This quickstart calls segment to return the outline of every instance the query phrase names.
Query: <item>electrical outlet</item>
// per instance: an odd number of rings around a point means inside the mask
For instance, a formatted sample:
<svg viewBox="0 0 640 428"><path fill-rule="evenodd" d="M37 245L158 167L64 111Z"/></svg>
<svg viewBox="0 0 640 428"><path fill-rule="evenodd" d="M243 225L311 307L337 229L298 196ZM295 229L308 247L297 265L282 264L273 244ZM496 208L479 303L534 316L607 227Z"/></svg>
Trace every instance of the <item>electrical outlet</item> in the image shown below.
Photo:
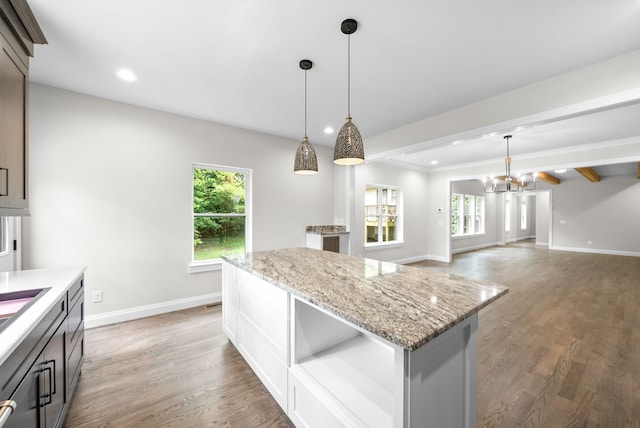
<svg viewBox="0 0 640 428"><path fill-rule="evenodd" d="M103 301L103 292L101 291L94 291L92 295L92 299L93 303L98 303Z"/></svg>

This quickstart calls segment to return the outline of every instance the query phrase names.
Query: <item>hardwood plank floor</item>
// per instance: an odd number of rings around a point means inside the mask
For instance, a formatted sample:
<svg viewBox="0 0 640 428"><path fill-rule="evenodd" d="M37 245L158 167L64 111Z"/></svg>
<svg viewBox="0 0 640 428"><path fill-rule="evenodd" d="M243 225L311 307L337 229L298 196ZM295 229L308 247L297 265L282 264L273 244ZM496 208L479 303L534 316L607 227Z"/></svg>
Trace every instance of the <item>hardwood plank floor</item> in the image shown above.
<svg viewBox="0 0 640 428"><path fill-rule="evenodd" d="M640 427L640 258L553 251L524 242L455 255L452 263L422 262L413 265L500 282L511 287L508 294L480 312L478 363L478 427ZM223 334L220 306L212 308L196 308L86 331L86 357L81 378L64 427L291 427L290 422Z"/></svg>

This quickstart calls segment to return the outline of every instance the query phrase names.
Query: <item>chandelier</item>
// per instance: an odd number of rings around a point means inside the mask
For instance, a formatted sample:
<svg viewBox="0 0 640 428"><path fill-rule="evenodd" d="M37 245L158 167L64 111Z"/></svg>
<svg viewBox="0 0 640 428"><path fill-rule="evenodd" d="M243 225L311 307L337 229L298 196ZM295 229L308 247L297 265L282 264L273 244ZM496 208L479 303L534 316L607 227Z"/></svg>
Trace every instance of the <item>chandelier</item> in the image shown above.
<svg viewBox="0 0 640 428"><path fill-rule="evenodd" d="M494 193L519 192L535 190L536 186L536 175L535 173L530 176L524 174L516 178L512 177L511 174L510 167L511 161L509 149L509 140L513 135L507 135L503 137L506 141L507 150L505 160L505 176L493 177L491 179L483 178L484 193Z"/></svg>

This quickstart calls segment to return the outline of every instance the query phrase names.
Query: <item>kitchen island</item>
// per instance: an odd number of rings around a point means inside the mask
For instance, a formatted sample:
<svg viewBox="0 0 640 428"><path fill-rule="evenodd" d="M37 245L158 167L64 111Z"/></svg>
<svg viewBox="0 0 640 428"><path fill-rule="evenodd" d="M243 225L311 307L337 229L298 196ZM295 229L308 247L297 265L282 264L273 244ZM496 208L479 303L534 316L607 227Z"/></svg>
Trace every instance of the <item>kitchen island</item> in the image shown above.
<svg viewBox="0 0 640 428"><path fill-rule="evenodd" d="M476 417L477 338L477 311L507 293L507 287L480 280L308 248L291 248L223 257L223 330L296 426L447 427L475 427Z"/></svg>

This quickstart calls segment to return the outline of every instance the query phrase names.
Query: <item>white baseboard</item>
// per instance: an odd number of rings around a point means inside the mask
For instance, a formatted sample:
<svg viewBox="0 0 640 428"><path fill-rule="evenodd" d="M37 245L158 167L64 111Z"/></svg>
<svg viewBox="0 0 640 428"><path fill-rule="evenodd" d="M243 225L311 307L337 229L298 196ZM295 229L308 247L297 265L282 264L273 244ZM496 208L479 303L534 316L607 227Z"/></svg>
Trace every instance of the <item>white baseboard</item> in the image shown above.
<svg viewBox="0 0 640 428"><path fill-rule="evenodd" d="M465 247L452 250L452 254L456 254L475 250L492 247L493 247L499 244L495 242L490 242L492 243L485 243L468 247Z"/></svg>
<svg viewBox="0 0 640 428"><path fill-rule="evenodd" d="M391 261L391 263L400 264L407 264L429 260L438 261L442 262L449 263L449 260L445 257L429 255L421 255L419 256L411 257L409 258L399 259Z"/></svg>
<svg viewBox="0 0 640 428"><path fill-rule="evenodd" d="M86 316L85 321L85 329L93 328L146 317L199 306L204 305L221 302L221 292L209 294L176 300L136 307L93 315Z"/></svg>
<svg viewBox="0 0 640 428"><path fill-rule="evenodd" d="M615 250L598 249L588 248L569 247L557 246L552 246L548 248L551 250L567 251L588 253L601 254L636 257L640 257L640 252L621 251Z"/></svg>

